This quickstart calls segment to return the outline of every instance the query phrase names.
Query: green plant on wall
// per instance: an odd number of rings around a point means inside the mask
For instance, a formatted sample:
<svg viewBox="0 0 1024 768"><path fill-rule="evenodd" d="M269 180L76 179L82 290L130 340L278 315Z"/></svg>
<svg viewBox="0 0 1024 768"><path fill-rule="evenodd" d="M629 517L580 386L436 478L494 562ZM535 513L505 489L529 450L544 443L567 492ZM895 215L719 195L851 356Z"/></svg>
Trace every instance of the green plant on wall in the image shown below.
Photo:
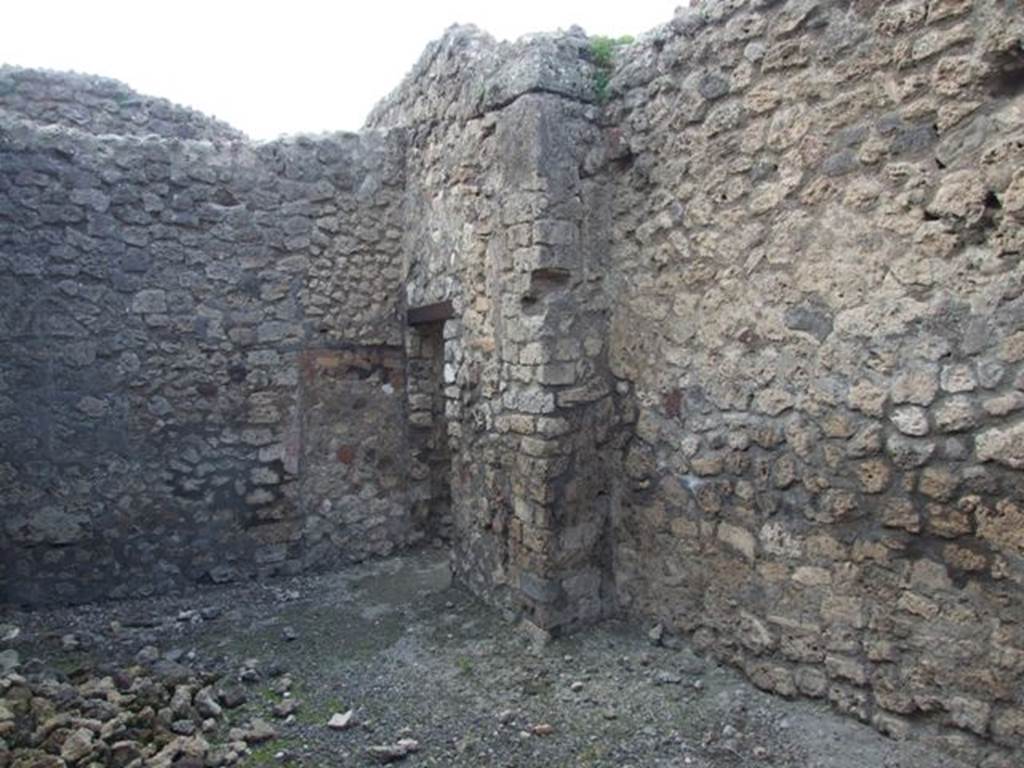
<svg viewBox="0 0 1024 768"><path fill-rule="evenodd" d="M590 58L595 67L594 79L595 93L599 103L607 102L609 85L614 66L614 57L616 49L633 42L634 38L628 34L617 38L605 36L597 36L590 38L589 46Z"/></svg>

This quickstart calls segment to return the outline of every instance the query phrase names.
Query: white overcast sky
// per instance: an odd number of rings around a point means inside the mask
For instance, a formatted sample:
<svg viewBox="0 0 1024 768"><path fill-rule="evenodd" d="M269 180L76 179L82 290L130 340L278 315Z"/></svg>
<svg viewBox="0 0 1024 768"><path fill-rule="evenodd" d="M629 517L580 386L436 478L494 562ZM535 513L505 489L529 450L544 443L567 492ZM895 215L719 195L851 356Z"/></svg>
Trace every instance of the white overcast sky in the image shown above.
<svg viewBox="0 0 1024 768"><path fill-rule="evenodd" d="M185 0L8 0L4 5L0 37L0 63L100 74L121 80L144 94L164 97L215 115L261 140L287 133L358 129L375 102L392 90L415 62L425 46L453 23L473 23L499 38L512 39L531 32L550 31L578 24L591 34L637 35L671 19L675 6L686 0L426 0L420 2L309 0L284 1Z"/></svg>

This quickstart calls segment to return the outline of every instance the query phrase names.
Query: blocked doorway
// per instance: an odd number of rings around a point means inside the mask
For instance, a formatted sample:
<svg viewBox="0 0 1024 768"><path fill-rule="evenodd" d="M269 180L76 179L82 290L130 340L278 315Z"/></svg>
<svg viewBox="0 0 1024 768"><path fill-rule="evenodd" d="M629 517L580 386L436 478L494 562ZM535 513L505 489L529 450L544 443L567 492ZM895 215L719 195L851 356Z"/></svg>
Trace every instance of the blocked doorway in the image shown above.
<svg viewBox="0 0 1024 768"><path fill-rule="evenodd" d="M451 302L443 302L407 310L408 331L406 335L408 410L412 464L410 468L413 518L428 540L450 541L452 533L451 455L446 414L445 375L445 323L453 314Z"/></svg>

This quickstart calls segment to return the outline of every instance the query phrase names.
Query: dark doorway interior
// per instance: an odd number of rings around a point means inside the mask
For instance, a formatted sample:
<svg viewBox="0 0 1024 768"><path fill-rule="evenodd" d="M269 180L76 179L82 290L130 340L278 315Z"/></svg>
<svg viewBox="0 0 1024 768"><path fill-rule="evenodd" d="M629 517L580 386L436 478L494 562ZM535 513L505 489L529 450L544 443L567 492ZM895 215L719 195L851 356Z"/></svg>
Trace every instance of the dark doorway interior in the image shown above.
<svg viewBox="0 0 1024 768"><path fill-rule="evenodd" d="M429 321L412 324L409 330L408 357L409 373L408 377L410 440L413 458L413 513L420 527L429 539L449 540L452 526L451 505L451 466L445 405L445 365L444 320L431 317Z"/></svg>

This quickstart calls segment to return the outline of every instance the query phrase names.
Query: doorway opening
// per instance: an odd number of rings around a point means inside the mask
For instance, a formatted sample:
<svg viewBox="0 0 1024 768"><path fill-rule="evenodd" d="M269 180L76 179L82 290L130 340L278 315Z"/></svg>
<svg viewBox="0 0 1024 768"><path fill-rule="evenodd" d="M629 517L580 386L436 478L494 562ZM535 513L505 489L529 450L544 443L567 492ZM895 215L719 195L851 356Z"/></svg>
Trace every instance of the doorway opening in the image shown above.
<svg viewBox="0 0 1024 768"><path fill-rule="evenodd" d="M450 301L408 310L407 358L408 370L407 378L410 437L413 518L428 540L450 541L452 533L451 457L446 413L445 380L445 321L453 315Z"/></svg>

